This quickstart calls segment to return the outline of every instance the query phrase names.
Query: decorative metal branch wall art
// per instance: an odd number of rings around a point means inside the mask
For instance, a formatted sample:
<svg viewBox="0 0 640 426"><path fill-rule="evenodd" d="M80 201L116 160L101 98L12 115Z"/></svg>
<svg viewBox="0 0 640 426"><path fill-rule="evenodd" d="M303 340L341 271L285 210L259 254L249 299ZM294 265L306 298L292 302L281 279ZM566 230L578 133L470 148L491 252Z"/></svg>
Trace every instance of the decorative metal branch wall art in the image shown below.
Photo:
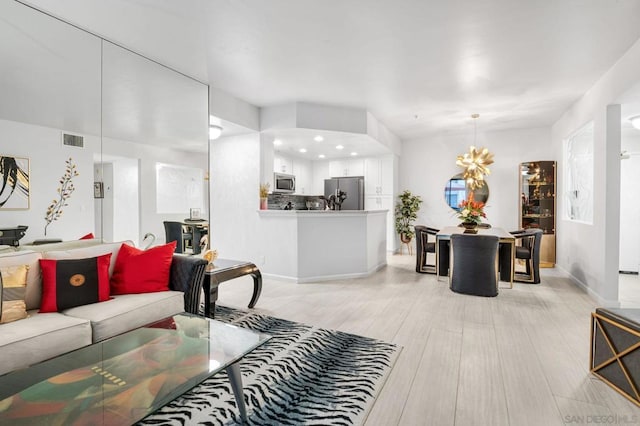
<svg viewBox="0 0 640 426"><path fill-rule="evenodd" d="M80 176L71 157L69 159L65 161L66 166L65 172L59 181L60 186L57 188L58 198L54 199L47 209L45 217L46 224L44 230L45 237L47 234L47 227L53 222L59 219L62 215L64 207L68 206L67 201L75 190L72 179L75 177Z"/></svg>

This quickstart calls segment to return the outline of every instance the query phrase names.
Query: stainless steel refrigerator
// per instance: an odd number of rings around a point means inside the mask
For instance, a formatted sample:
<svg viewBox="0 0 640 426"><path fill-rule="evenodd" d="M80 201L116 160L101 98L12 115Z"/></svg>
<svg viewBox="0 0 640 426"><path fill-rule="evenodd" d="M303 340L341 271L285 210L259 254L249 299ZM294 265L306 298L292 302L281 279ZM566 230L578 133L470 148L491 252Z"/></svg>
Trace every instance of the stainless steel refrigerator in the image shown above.
<svg viewBox="0 0 640 426"><path fill-rule="evenodd" d="M324 184L324 195L327 199L332 195L337 195L338 190L346 193L346 198L342 203L341 210L364 210L364 177L360 176L350 177L325 179Z"/></svg>

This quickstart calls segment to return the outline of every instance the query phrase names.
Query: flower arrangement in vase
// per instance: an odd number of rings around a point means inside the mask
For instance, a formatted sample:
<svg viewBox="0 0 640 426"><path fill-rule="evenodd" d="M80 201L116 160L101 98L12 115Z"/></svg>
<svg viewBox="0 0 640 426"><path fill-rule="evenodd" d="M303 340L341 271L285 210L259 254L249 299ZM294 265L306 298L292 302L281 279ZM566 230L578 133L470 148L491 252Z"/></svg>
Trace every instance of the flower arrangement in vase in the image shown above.
<svg viewBox="0 0 640 426"><path fill-rule="evenodd" d="M267 202L270 185L267 181L266 183L261 183L259 187L260 203L260 210L264 210L268 209L268 202Z"/></svg>
<svg viewBox="0 0 640 426"><path fill-rule="evenodd" d="M486 218L484 211L485 204L482 202L478 202L474 200L474 195L473 191L470 191L467 199L462 201L459 206L460 208L459 213L457 217L462 221L462 226L469 230L475 230L480 222L482 221L482 218Z"/></svg>

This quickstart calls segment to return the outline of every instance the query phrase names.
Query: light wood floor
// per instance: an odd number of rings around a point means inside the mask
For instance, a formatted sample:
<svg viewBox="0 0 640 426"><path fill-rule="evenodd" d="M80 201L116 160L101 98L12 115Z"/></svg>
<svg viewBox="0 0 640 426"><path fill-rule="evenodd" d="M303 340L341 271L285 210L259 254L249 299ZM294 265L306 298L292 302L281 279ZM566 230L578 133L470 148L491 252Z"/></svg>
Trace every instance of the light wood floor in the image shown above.
<svg viewBox="0 0 640 426"><path fill-rule="evenodd" d="M255 309L264 314L394 342L403 347L400 357L370 413L365 425L553 425L594 423L601 416L616 416L617 424L640 424L640 409L589 373L590 312L595 309L595 302L567 279L550 270L543 270L543 282L539 285L515 284L513 289L503 288L496 299L462 295L451 292L445 280L437 281L434 275L414 273L414 256L389 256L389 265L370 278L309 284L294 284L265 279L261 297ZM245 309L251 295L252 281L248 277L221 284L219 304Z"/></svg>
<svg viewBox="0 0 640 426"><path fill-rule="evenodd" d="M619 274L619 299L621 307L626 308L640 308L640 276L633 274Z"/></svg>

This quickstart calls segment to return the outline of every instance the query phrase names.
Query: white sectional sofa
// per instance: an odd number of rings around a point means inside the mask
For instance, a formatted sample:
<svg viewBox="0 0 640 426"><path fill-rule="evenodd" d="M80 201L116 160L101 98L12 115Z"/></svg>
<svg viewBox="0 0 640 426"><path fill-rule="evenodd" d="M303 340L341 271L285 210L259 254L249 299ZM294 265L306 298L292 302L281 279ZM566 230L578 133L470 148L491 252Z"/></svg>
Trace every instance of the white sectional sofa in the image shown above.
<svg viewBox="0 0 640 426"><path fill-rule="evenodd" d="M42 288L39 259L82 259L112 253L109 273L111 277L120 246L124 243L100 243L94 240L85 240L63 243L57 243L38 246L22 246L18 251L10 250L0 254L0 267L29 265L25 302L29 314L28 318L0 325L0 374L23 368L56 356L181 312L197 312L206 260L182 255L173 255L170 278L170 290L152 293L115 295L108 301L79 306L56 313L39 313Z"/></svg>

